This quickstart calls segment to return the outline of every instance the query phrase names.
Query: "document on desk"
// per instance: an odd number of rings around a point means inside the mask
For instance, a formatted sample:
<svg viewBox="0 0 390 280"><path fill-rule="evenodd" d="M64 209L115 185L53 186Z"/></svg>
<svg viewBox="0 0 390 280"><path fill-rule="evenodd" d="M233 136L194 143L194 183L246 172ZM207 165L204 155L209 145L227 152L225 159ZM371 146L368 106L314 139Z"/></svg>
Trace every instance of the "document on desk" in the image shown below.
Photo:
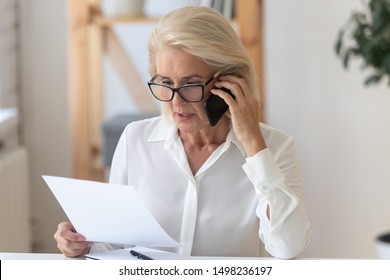
<svg viewBox="0 0 390 280"><path fill-rule="evenodd" d="M160 225L149 211L142 201L133 187L125 185L119 185L60 177L46 176L42 176L45 181L62 207L76 231L86 237L88 241L133 245L149 247L180 247L179 243L170 237Z"/></svg>
<svg viewBox="0 0 390 280"><path fill-rule="evenodd" d="M130 253L131 250L134 250L143 254L155 260L184 260L189 259L189 257L178 254L160 250L149 248L137 246L137 247L128 248L115 250L103 251L104 252L89 253L84 256L88 259L97 260L138 260L138 258Z"/></svg>

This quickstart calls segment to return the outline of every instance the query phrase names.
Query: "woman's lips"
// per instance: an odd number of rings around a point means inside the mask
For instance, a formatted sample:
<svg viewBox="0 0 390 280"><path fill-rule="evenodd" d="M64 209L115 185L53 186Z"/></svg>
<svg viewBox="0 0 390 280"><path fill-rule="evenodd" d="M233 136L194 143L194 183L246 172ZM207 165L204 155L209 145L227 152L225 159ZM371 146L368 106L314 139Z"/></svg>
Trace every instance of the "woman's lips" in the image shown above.
<svg viewBox="0 0 390 280"><path fill-rule="evenodd" d="M176 113L176 118L181 121L185 121L191 119L194 115L195 114L183 113Z"/></svg>

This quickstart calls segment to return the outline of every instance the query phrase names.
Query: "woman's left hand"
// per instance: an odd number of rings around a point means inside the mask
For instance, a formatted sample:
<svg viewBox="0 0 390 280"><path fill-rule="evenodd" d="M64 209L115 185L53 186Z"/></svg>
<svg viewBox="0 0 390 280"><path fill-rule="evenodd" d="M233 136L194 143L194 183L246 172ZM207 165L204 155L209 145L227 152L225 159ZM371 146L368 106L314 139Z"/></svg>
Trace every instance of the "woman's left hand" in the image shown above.
<svg viewBox="0 0 390 280"><path fill-rule="evenodd" d="M239 77L231 75L218 76L218 80L214 85L218 88L224 87L230 90L235 97L235 99L221 89L211 89L212 94L215 94L224 99L229 106L229 110L225 113L232 120L232 127L237 137L244 147L248 157L255 155L258 152L266 147L266 145L259 126L260 118L260 111L261 107L259 102L251 91L245 80Z"/></svg>

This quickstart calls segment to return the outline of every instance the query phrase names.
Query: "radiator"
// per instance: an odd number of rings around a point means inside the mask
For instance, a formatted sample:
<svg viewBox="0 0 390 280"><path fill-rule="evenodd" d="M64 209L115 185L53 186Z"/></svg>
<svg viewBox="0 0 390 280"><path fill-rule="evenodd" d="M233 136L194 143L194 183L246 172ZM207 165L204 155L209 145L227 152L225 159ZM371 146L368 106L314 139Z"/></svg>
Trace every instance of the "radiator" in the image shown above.
<svg viewBox="0 0 390 280"><path fill-rule="evenodd" d="M28 162L27 153L25 148L18 147L0 154L0 252L30 252L31 248L30 211L30 194L29 185Z"/></svg>

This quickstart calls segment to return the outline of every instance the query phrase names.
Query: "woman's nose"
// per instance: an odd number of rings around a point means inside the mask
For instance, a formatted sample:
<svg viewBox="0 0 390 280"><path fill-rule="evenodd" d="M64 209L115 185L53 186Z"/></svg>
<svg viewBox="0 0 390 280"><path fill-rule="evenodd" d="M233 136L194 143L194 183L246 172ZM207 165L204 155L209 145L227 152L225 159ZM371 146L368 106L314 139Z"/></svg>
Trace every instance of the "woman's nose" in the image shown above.
<svg viewBox="0 0 390 280"><path fill-rule="evenodd" d="M175 92L173 96L173 97L172 101L171 101L173 105L181 105L185 103L187 103L179 94L178 92Z"/></svg>

